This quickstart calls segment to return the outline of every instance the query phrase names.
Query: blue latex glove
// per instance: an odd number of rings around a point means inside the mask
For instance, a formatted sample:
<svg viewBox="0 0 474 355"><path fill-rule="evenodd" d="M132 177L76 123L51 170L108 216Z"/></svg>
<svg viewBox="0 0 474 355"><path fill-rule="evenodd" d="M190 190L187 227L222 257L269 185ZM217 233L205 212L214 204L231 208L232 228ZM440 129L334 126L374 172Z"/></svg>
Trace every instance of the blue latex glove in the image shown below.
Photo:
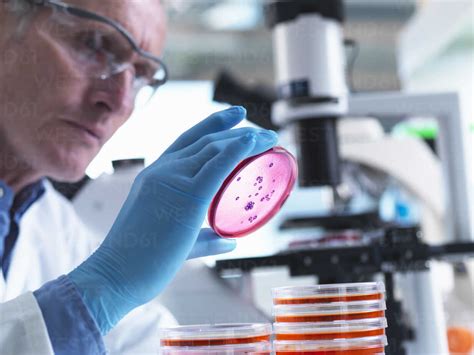
<svg viewBox="0 0 474 355"><path fill-rule="evenodd" d="M244 119L246 111L239 106L224 111L215 113L180 136L159 159L140 173L135 180L128 197L110 231L102 244L92 256L68 275L76 285L87 307L97 323L102 334L106 334L123 316L133 309L149 301L159 294L172 279L188 257L195 257L231 250L236 243L220 239L209 229L200 230L210 203L225 179L242 159L264 152L276 144L277 136L275 132L252 128L230 129Z"/></svg>
<svg viewBox="0 0 474 355"><path fill-rule="evenodd" d="M200 230L200 231L197 239L187 259L190 259L208 256L221 254L233 251L236 247L236 242L234 239L230 239L222 238L211 229L209 228L204 228Z"/></svg>

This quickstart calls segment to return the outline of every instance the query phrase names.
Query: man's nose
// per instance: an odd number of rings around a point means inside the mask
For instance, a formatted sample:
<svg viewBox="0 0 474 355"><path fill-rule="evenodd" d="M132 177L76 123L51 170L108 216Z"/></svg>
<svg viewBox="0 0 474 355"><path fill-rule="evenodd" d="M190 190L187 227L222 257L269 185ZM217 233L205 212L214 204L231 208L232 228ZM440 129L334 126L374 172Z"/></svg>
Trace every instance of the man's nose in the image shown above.
<svg viewBox="0 0 474 355"><path fill-rule="evenodd" d="M133 106L134 95L133 90L133 77L134 75L131 70L124 70L105 79L97 79L94 84L93 92L91 96L92 103L94 107L102 109L112 113L116 113L128 110Z"/></svg>

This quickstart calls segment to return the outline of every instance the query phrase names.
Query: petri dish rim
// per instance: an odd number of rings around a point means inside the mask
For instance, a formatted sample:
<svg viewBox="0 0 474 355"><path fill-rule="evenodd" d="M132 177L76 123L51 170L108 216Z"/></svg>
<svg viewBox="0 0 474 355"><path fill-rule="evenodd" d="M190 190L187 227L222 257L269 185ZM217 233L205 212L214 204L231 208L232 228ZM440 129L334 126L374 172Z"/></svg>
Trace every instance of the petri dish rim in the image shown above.
<svg viewBox="0 0 474 355"><path fill-rule="evenodd" d="M176 354L180 354L205 355L214 354L212 355L232 354L236 353L241 354L254 353L254 352L271 355L272 346L271 342L258 342L260 343L241 344L221 345L199 346L183 346L179 347L173 346L160 346L160 354L168 355Z"/></svg>
<svg viewBox="0 0 474 355"><path fill-rule="evenodd" d="M282 304L273 306L273 316L294 316L317 315L332 315L347 314L368 313L378 311L386 311L386 304L385 300L371 300L367 301L337 302L330 303L312 304Z"/></svg>
<svg viewBox="0 0 474 355"><path fill-rule="evenodd" d="M263 336L268 336L272 334L272 325L269 323L245 323L225 324L213 324L190 325L167 328L160 329L160 338L163 340L206 340L210 339L214 340L229 339L242 339Z"/></svg>
<svg viewBox="0 0 474 355"><path fill-rule="evenodd" d="M354 332L375 330L387 328L387 322L386 318L370 318L368 319L340 321L318 322L287 323L274 323L274 334L314 334L323 333Z"/></svg>
<svg viewBox="0 0 474 355"><path fill-rule="evenodd" d="M333 296L347 296L370 295L374 294L385 293L385 287L383 282L367 282L363 283L328 284L305 286L290 286L273 288L272 291L273 299L284 298L322 297Z"/></svg>
<svg viewBox="0 0 474 355"><path fill-rule="evenodd" d="M362 338L340 339L329 340L293 341L282 340L274 341L274 350L279 351L289 351L287 352L296 351L333 350L346 350L369 349L373 348L384 347L388 345L387 338L384 334L383 336L368 337Z"/></svg>

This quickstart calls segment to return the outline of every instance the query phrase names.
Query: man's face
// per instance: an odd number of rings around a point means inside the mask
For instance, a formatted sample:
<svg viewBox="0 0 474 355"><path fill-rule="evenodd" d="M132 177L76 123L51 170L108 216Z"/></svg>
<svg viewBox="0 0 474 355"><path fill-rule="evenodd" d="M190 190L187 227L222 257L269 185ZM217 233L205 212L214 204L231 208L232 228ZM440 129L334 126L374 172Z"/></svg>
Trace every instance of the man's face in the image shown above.
<svg viewBox="0 0 474 355"><path fill-rule="evenodd" d="M0 70L0 149L6 143L17 159L41 176L48 176L60 181L73 182L83 177L86 168L104 144L129 117L133 109L132 84L132 72L128 70L104 80L84 75L81 68L55 38L49 10L42 9L29 25L26 32L18 38L10 38L11 31L16 30L14 21L0 21L9 25L0 25ZM163 48L165 33L165 20L159 0L71 0L66 3L89 10L118 21L130 32L142 49L159 56ZM8 16L0 13L0 17Z"/></svg>

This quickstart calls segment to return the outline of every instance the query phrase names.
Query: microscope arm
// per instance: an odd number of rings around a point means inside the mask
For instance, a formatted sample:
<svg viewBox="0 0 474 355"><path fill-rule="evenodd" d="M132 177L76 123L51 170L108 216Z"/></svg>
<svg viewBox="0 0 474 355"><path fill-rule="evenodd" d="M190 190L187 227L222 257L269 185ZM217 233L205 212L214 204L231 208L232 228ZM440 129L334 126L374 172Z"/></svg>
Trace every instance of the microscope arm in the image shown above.
<svg viewBox="0 0 474 355"><path fill-rule="evenodd" d="M355 162L383 172L393 177L407 189L412 195L418 199L423 207L423 219L422 223L427 241L434 242L442 241L443 222L445 218L445 206L443 192L443 186L440 164L436 157L422 141L412 138L398 138L386 137L380 140L361 142L341 143L341 155L343 159Z"/></svg>

